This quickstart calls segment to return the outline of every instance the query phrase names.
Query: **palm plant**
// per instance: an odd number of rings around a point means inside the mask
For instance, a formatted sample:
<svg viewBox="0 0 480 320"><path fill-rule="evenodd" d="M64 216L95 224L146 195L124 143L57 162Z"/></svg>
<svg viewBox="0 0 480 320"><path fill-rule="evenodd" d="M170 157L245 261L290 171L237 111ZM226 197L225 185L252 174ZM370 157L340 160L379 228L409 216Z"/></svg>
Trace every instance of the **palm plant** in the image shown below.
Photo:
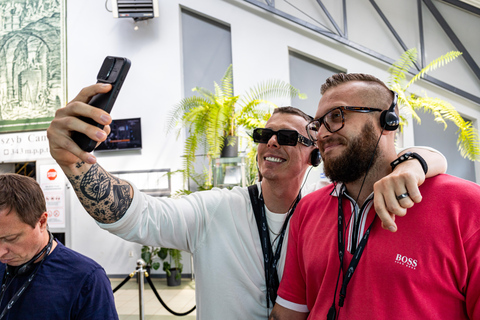
<svg viewBox="0 0 480 320"><path fill-rule="evenodd" d="M180 124L182 128L187 128L187 137L184 149L184 176L186 180L192 173L197 151L200 147L204 147L211 168L211 160L219 156L228 136L235 136L239 134L239 129L250 130L263 125L270 116L270 110L277 106L267 99L273 98L293 98L298 96L302 99L307 97L289 84L280 80L271 80L263 82L251 88L247 93L240 95L233 95L233 70L230 64L221 80L220 84L214 82L214 92L204 88L196 87L191 90L199 94L181 100L173 109L168 118L168 132ZM211 185L211 177L207 174L206 185Z"/></svg>
<svg viewBox="0 0 480 320"><path fill-rule="evenodd" d="M407 91L411 85L420 79L428 72L442 66L460 56L463 53L456 51L451 51L446 54L441 56L430 63L416 74L411 80L407 82L406 75L417 61L417 52L416 48L412 48L403 53L399 59L389 69L389 79L388 83L391 89L398 93L398 102L401 120L401 129L407 122L405 115L409 115L420 124L421 120L415 110L422 110L433 113L436 122L443 123L445 128L448 126L446 120L453 122L458 128L458 134L457 145L460 152L463 157L473 161L480 161L479 136L471 121L465 121L457 111L453 105L441 99L426 96L422 97L416 94Z"/></svg>

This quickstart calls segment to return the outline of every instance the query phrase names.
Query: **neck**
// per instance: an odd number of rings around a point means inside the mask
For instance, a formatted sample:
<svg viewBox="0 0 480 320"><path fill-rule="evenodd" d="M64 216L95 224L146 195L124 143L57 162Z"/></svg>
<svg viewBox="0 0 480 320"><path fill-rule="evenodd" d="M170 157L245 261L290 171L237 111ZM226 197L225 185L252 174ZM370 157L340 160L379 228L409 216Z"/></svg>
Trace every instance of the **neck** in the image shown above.
<svg viewBox="0 0 480 320"><path fill-rule="evenodd" d="M292 204L295 200L299 192L301 186L301 182L289 183L276 183L270 180L262 180L262 193L266 207L272 212L279 213L286 213L290 208Z"/></svg>
<svg viewBox="0 0 480 320"><path fill-rule="evenodd" d="M374 184L381 179L387 175L391 172L389 165L385 165L385 163L379 159L375 165L368 171L366 178L364 173L358 180L350 183L345 183L346 191L349 196L356 200L358 205L362 206L367 198L374 190Z"/></svg>
<svg viewBox="0 0 480 320"><path fill-rule="evenodd" d="M50 233L46 232L46 236L43 240L43 245L39 251L37 253L41 251L47 244L48 246L49 238L49 234ZM52 245L52 247L49 254L53 251L56 246L57 245L55 240L53 240ZM39 258L34 261L34 263L37 263L41 261L45 255L46 254L42 254ZM53 238L53 235L52 236Z"/></svg>

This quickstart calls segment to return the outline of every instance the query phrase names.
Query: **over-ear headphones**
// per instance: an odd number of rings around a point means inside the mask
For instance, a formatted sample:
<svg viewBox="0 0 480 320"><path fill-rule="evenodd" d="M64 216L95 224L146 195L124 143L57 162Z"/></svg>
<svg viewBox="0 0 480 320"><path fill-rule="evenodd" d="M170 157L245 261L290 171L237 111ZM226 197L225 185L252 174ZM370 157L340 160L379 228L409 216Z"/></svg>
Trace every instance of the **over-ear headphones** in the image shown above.
<svg viewBox="0 0 480 320"><path fill-rule="evenodd" d="M381 114L380 117L380 121L381 127L385 130L389 131L393 131L397 129L399 125L400 120L398 115L395 112L395 108L397 104L398 96L397 92L390 90L393 94L393 100L388 110L384 110Z"/></svg>
<svg viewBox="0 0 480 320"><path fill-rule="evenodd" d="M42 260L46 258L46 257L49 253L52 247L53 241L53 237L52 233L48 230L49 236L49 241L47 245L37 254L31 259L27 262L20 266L15 268L9 267L7 263L6 268L6 273L10 275L11 276L17 276L28 275L35 267L35 266L34 262L45 253L45 255Z"/></svg>
<svg viewBox="0 0 480 320"><path fill-rule="evenodd" d="M318 148L316 148L311 152L310 157L310 163L313 167L317 167L321 162L321 156Z"/></svg>

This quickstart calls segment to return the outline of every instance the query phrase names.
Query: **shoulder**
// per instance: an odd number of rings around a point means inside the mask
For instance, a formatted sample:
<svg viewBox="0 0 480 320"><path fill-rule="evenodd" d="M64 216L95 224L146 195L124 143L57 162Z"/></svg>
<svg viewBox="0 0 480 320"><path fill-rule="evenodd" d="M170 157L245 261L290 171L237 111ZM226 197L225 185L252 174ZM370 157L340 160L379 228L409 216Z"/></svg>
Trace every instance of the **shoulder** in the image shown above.
<svg viewBox="0 0 480 320"><path fill-rule="evenodd" d="M57 241L57 245L55 249L51 254L51 262L55 264L57 267L68 268L70 269L70 273L84 274L88 274L95 270L104 270L97 262L90 258L63 245L61 242Z"/></svg>
<svg viewBox="0 0 480 320"><path fill-rule="evenodd" d="M334 185L335 184L331 183L327 185L325 185L306 195L302 198L302 201L308 203L320 201L324 201L330 197L334 189Z"/></svg>
<svg viewBox="0 0 480 320"><path fill-rule="evenodd" d="M450 174L441 174L434 177L426 179L424 183L420 188L421 193L429 194L427 193L435 194L441 196L445 195L449 195L449 199L455 198L472 197L478 197L480 200L480 185L477 184L471 181L449 175Z"/></svg>

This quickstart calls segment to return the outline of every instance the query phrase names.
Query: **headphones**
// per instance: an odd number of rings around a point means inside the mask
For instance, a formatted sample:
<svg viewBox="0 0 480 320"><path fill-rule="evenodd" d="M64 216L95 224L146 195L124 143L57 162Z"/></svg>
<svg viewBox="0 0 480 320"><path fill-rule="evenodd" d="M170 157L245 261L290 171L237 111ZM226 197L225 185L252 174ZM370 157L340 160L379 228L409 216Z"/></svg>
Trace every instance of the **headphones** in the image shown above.
<svg viewBox="0 0 480 320"><path fill-rule="evenodd" d="M11 275L12 276L20 276L28 274L35 268L35 266L34 262L41 256L45 253L46 253L42 260L43 261L48 255L49 254L52 247L54 237L53 237L52 233L48 230L49 236L49 241L47 245L37 254L31 259L29 261L18 267L13 268L8 266L8 263L6 266L6 273Z"/></svg>
<svg viewBox="0 0 480 320"><path fill-rule="evenodd" d="M398 115L395 112L395 108L397 104L398 96L397 92L390 90L393 94L393 100L388 110L385 110L381 113L380 117L380 121L381 127L385 130L390 131L394 131L398 128L400 120Z"/></svg>
<svg viewBox="0 0 480 320"><path fill-rule="evenodd" d="M318 167L321 162L322 159L318 148L316 148L311 152L310 157L310 164L314 167Z"/></svg>

